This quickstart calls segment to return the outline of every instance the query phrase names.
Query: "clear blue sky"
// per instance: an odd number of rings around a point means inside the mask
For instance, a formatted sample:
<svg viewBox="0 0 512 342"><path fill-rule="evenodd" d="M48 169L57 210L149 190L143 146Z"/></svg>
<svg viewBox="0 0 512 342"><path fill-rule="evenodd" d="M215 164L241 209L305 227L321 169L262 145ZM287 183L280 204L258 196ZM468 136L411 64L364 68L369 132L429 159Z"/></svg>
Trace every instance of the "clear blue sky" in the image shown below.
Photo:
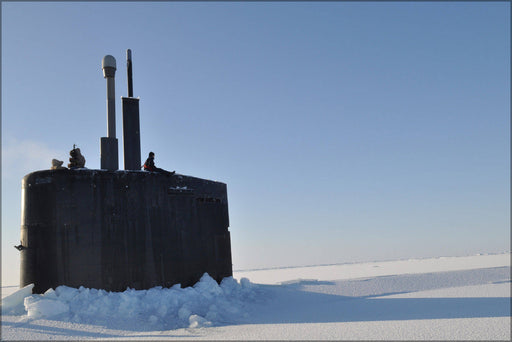
<svg viewBox="0 0 512 342"><path fill-rule="evenodd" d="M19 243L21 177L29 172L49 168L52 157L68 162L68 151L77 143L87 160L86 168L99 168L99 138L106 135L106 84L101 71L101 58L108 53L117 58L118 70L116 76L117 136L122 147L121 96L126 96L125 50L133 50L134 96L140 97L142 154L155 151L157 166L180 173L227 183L234 269L501 252L510 250L510 2L407 2L371 3L336 2L200 3L191 2L61 3L2 3L2 256L4 283L18 284L19 253L11 246Z"/></svg>

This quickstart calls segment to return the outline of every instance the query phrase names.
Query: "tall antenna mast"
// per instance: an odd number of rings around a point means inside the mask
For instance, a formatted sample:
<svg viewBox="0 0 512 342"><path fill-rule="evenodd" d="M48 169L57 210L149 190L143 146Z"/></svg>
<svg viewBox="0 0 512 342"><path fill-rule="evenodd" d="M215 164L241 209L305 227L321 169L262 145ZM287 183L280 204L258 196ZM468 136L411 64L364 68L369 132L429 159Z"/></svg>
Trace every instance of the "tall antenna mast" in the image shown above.
<svg viewBox="0 0 512 342"><path fill-rule="evenodd" d="M123 133L124 155L124 162L125 170L140 170L141 166L140 137L139 103L139 99L133 97L132 63L132 54L129 48L126 52L127 66L128 96L122 98L123 122Z"/></svg>
<svg viewBox="0 0 512 342"><path fill-rule="evenodd" d="M105 55L102 61L103 76L107 81L107 137L100 138L101 168L107 170L114 171L118 169L118 144L116 136L115 113L115 81L116 61L114 57L110 55Z"/></svg>
<svg viewBox="0 0 512 342"><path fill-rule="evenodd" d="M132 71L132 65L131 50L129 49L128 48L126 53L127 63L127 69L128 89L128 97L133 97L133 90Z"/></svg>

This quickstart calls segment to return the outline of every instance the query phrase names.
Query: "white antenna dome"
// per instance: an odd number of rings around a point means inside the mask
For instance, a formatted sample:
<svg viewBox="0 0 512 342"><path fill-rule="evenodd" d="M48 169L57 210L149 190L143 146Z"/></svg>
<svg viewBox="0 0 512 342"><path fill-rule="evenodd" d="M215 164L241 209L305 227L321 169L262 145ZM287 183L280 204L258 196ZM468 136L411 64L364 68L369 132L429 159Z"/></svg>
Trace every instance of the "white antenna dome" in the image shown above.
<svg viewBox="0 0 512 342"><path fill-rule="evenodd" d="M105 78L111 77L112 79L115 75L116 67L116 61L114 57L110 55L107 55L103 57L102 64L103 73Z"/></svg>
<svg viewBox="0 0 512 342"><path fill-rule="evenodd" d="M107 55L103 57L102 64L102 69L107 68L112 68L116 69L116 61L114 57L110 55Z"/></svg>

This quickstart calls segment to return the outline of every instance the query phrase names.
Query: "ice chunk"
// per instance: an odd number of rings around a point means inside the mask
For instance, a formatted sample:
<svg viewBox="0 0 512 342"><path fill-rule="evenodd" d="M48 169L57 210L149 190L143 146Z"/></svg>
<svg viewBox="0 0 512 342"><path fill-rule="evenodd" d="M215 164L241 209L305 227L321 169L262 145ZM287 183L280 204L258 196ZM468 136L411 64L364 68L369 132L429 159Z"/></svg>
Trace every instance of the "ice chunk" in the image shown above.
<svg viewBox="0 0 512 342"><path fill-rule="evenodd" d="M191 310L184 306L183 307L179 309L178 313L178 317L182 320L188 320L191 315Z"/></svg>
<svg viewBox="0 0 512 342"><path fill-rule="evenodd" d="M222 290L219 286L217 282L206 273L204 273L199 282L194 285L194 288L205 297L210 298L224 294Z"/></svg>
<svg viewBox="0 0 512 342"><path fill-rule="evenodd" d="M32 295L24 299L24 304L29 317L35 318L42 317L49 317L61 314L69 311L69 306L65 303L58 300L50 299L45 299L41 296Z"/></svg>
<svg viewBox="0 0 512 342"><path fill-rule="evenodd" d="M73 298L79 294L78 289L65 286L58 286L55 291L56 294L60 300L65 301L71 301Z"/></svg>
<svg viewBox="0 0 512 342"><path fill-rule="evenodd" d="M44 294L45 298L50 299L57 299L57 295L55 291L51 288L47 290Z"/></svg>
<svg viewBox="0 0 512 342"><path fill-rule="evenodd" d="M238 282L232 277L225 277L221 282L220 286L224 293L229 296L232 293L236 290L239 286Z"/></svg>
<svg viewBox="0 0 512 342"><path fill-rule="evenodd" d="M243 289L244 288L254 288L254 284L250 282L250 280L249 279L244 277L245 278L241 278L240 283Z"/></svg>
<svg viewBox="0 0 512 342"><path fill-rule="evenodd" d="M32 290L34 286L34 284L30 284L7 296L2 299L2 311L7 311L19 306L21 307L24 301L24 299L32 294Z"/></svg>
<svg viewBox="0 0 512 342"><path fill-rule="evenodd" d="M189 328L193 328L208 327L212 325L213 324L204 318L198 315L191 315L189 318Z"/></svg>

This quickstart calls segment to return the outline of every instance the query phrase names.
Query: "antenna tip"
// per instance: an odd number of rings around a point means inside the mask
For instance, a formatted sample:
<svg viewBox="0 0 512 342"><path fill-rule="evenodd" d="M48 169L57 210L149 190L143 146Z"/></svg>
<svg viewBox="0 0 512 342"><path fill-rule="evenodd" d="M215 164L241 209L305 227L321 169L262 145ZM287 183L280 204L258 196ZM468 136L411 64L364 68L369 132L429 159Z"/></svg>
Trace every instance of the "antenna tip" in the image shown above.
<svg viewBox="0 0 512 342"><path fill-rule="evenodd" d="M127 60L131 60L131 49L127 49L126 53L127 59Z"/></svg>

